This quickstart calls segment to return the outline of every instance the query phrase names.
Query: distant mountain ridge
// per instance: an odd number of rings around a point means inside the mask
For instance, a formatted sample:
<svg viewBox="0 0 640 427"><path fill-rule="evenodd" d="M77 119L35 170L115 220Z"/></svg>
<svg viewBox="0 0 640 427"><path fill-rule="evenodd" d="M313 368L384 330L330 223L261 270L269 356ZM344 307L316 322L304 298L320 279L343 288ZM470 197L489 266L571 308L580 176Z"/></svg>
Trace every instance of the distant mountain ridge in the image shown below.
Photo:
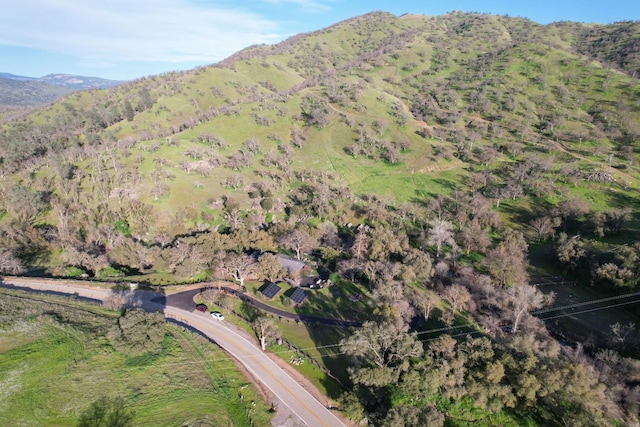
<svg viewBox="0 0 640 427"><path fill-rule="evenodd" d="M4 78L14 80L25 81L29 81L36 80L39 78L25 76L15 75L10 73L0 72L0 78Z"/></svg>
<svg viewBox="0 0 640 427"><path fill-rule="evenodd" d="M2 72L0 75L0 105L28 106L45 104L75 91L81 90L100 89L107 89L125 83L125 81L111 80L97 77L93 77L56 73L49 74L39 78L33 77L16 75L9 73Z"/></svg>

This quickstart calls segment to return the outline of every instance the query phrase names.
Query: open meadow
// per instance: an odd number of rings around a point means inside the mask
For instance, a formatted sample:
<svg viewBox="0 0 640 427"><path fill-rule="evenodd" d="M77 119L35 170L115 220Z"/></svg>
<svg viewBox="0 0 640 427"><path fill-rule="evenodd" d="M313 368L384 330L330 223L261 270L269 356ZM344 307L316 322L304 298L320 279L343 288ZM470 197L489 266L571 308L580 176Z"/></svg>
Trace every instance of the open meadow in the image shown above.
<svg viewBox="0 0 640 427"><path fill-rule="evenodd" d="M94 305L48 296L35 296L0 290L0 424L31 426L76 426L82 416L97 402L115 402L119 398L133 415L133 426L181 425L202 426L261 426L270 425L269 407L254 388L221 349L204 338L176 326L167 324L161 352L128 357L114 350L105 336L117 321L117 314Z"/></svg>

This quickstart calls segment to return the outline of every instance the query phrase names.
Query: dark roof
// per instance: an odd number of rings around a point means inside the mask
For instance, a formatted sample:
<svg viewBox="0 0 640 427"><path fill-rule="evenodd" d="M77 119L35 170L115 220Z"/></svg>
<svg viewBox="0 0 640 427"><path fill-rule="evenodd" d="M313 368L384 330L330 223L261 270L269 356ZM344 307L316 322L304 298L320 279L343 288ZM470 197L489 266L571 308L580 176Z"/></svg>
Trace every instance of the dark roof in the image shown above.
<svg viewBox="0 0 640 427"><path fill-rule="evenodd" d="M280 292L281 289L282 288L274 283L269 283L263 287L260 291L264 296L270 299L274 297Z"/></svg>
<svg viewBox="0 0 640 427"><path fill-rule="evenodd" d="M307 298L308 292L300 288L295 288L289 299L293 300L296 304L300 304Z"/></svg>
<svg viewBox="0 0 640 427"><path fill-rule="evenodd" d="M299 285L303 287L311 287L312 284L315 284L318 279L318 276L308 276L304 275L300 278L299 283Z"/></svg>

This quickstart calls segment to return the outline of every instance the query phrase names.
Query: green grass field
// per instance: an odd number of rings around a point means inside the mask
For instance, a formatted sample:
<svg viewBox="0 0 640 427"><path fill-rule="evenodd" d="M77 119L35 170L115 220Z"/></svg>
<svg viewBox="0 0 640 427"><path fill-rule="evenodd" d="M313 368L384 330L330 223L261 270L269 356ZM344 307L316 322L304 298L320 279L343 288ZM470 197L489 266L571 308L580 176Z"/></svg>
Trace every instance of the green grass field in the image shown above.
<svg viewBox="0 0 640 427"><path fill-rule="evenodd" d="M3 314L0 332L0 425L39 425L72 426L77 424L80 414L101 397L122 397L135 413L133 426L179 425L218 426L222 425L249 426L250 422L239 396L240 391L247 402L253 400L257 405L250 410L254 425L269 425L270 416L267 405L234 364L219 348L201 337L169 324L160 354L129 357L117 353L109 344L103 333L116 321L114 317L95 313L93 308L86 310L80 306L70 309L69 305L29 300L28 305L32 312L22 318L14 309L25 301L3 294Z"/></svg>

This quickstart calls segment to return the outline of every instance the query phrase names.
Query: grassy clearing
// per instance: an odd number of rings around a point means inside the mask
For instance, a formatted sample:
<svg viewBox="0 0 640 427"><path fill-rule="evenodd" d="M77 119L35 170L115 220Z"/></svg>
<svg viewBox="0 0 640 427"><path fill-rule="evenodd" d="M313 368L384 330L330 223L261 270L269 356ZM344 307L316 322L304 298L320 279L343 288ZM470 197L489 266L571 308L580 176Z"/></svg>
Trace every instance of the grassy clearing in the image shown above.
<svg viewBox="0 0 640 427"><path fill-rule="evenodd" d="M347 384L349 380L346 370L348 364L344 355L340 354L339 345L340 340L348 336L349 332L344 328L316 324L312 325L307 325L300 322L293 322L280 319L277 323L278 328L285 339L309 355L317 362L330 371L343 383ZM338 383L324 374L321 370L305 359L303 364L294 367L315 385L323 393L331 398L337 398L343 391ZM298 357L295 352L290 350L285 346L274 345L270 349L288 363L293 357Z"/></svg>
<svg viewBox="0 0 640 427"><path fill-rule="evenodd" d="M114 322L113 317L97 316L93 313L85 314L79 309L69 311L48 302L38 303L30 299L29 306L43 313L49 311L46 315L30 314L20 320L14 314L2 324L3 343L0 360L0 425L76 425L80 413L102 396L123 396L135 413L135 426L177 425L250 425L238 393L242 390L246 401L253 400L257 403L252 412L255 425L269 425L268 407L224 353L205 339L168 324L162 352L157 355L131 358L115 352L103 334ZM3 295L3 312L7 309L11 300L20 300ZM67 323L66 318L77 319L75 324Z"/></svg>
<svg viewBox="0 0 640 427"><path fill-rule="evenodd" d="M368 319L371 313L369 305L359 296L368 293L363 287L342 279L339 283L320 289L307 289L307 298L302 305L296 305L287 297L292 288L285 286L277 296L270 300L264 298L258 290L264 285L258 282L245 282L248 291L261 301L275 308L291 313L303 314L320 318L329 318L355 321Z"/></svg>
<svg viewBox="0 0 640 427"><path fill-rule="evenodd" d="M531 427L540 425L533 420L522 413L514 414L504 411L492 414L474 405L473 399L468 398L452 402L442 399L437 405L439 409L446 411L447 415L447 421L445 425L453 427L486 427L493 426L516 427L526 426Z"/></svg>
<svg viewBox="0 0 640 427"><path fill-rule="evenodd" d="M344 320L363 321L369 318L371 314L371 307L367 304L366 300L359 296L368 293L359 285L343 280L330 287L308 291L308 297L302 305L296 307L296 313L325 318L339 318Z"/></svg>

